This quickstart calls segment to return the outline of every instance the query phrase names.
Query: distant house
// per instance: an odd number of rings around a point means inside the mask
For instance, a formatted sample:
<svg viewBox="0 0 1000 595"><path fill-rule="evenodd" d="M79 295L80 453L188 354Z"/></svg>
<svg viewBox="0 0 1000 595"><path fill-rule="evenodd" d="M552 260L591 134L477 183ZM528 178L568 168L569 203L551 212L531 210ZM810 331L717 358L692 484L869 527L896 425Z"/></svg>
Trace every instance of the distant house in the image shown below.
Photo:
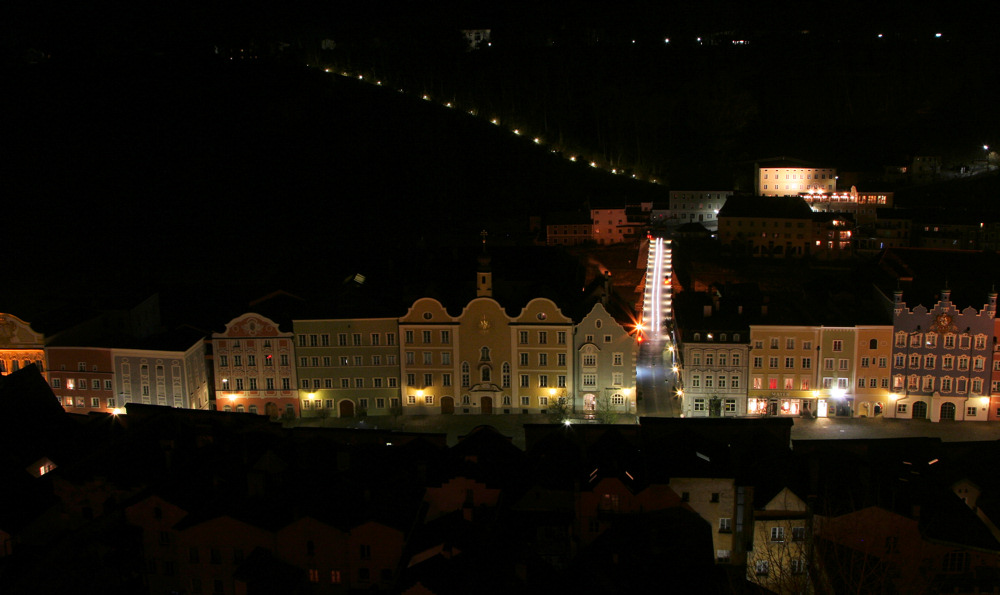
<svg viewBox="0 0 1000 595"><path fill-rule="evenodd" d="M467 50L472 51L491 46L491 29L463 29L461 32L467 43Z"/></svg>
<svg viewBox="0 0 1000 595"><path fill-rule="evenodd" d="M727 201L734 193L730 190L714 190L712 191L670 191L669 210L671 222L679 224L694 223L699 223L711 231L717 230L719 213Z"/></svg>
<svg viewBox="0 0 1000 595"><path fill-rule="evenodd" d="M739 196L728 199L719 214L719 239L723 248L729 250L732 254L766 258L799 258L811 254L814 241L813 223L814 213L802 198L795 196Z"/></svg>

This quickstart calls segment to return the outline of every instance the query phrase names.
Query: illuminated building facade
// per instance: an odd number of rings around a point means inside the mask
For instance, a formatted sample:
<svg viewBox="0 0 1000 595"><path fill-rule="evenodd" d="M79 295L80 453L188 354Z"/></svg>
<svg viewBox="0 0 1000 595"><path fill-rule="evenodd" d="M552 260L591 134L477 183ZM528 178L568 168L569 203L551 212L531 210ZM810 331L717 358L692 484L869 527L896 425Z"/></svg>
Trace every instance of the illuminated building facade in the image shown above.
<svg viewBox="0 0 1000 595"><path fill-rule="evenodd" d="M361 414L386 415L400 406L398 324L397 318L372 318L366 319L294 320L293 325L296 342L296 355L299 399L303 417L350 417Z"/></svg>
<svg viewBox="0 0 1000 595"><path fill-rule="evenodd" d="M281 416L299 417L299 394L296 370L293 333L281 331L277 323L257 313L246 313L228 322L223 332L212 334L214 384L217 410L265 414L273 418Z"/></svg>
<svg viewBox="0 0 1000 595"><path fill-rule="evenodd" d="M822 381L819 375L820 340L820 327L783 325L751 325L749 363L750 386L748 390L747 415L799 415L806 411L826 417L828 409L826 398L819 390Z"/></svg>
<svg viewBox="0 0 1000 595"><path fill-rule="evenodd" d="M796 196L801 193L813 191L817 192L834 193L837 189L836 183L837 175L837 168L789 167L759 167L757 171L757 194L763 196Z"/></svg>
<svg viewBox="0 0 1000 595"><path fill-rule="evenodd" d="M578 245L591 241L593 226L590 222L574 223L566 222L568 223L556 223L546 225L546 245Z"/></svg>
<svg viewBox="0 0 1000 595"><path fill-rule="evenodd" d="M892 325L857 325L855 329L856 344L855 351L855 383L854 388L855 410L856 416L873 417L881 416L894 417L895 407L891 385Z"/></svg>
<svg viewBox="0 0 1000 595"><path fill-rule="evenodd" d="M775 593L797 593L810 592L812 583L809 575L812 533L811 517L807 503L788 487L784 487L765 502L755 504L753 516L753 545L747 556L747 580Z"/></svg>
<svg viewBox="0 0 1000 595"><path fill-rule="evenodd" d="M634 214L630 208L622 207L618 208L591 209L592 238L598 245L605 245L616 244L635 240L642 229L648 225L648 212L637 208Z"/></svg>
<svg viewBox="0 0 1000 595"><path fill-rule="evenodd" d="M696 222L700 223L710 230L716 230L718 226L718 215L728 198L733 195L731 190L718 190L714 191L670 191L669 196L670 219L677 223L685 223Z"/></svg>
<svg viewBox="0 0 1000 595"><path fill-rule="evenodd" d="M911 309L903 302L901 290L894 293L892 389L897 396L895 418L929 419L934 422L945 420L985 421L989 418L991 369L997 296L995 292L989 294L987 303L979 312L970 307L960 311L950 300L951 292L946 289L941 291L940 299L930 310L921 304Z"/></svg>
<svg viewBox="0 0 1000 595"><path fill-rule="evenodd" d="M146 349L112 348L111 353L113 370L114 396L115 407L123 407L130 403L137 403L204 410L209 409L210 401L205 341L199 338L186 348Z"/></svg>
<svg viewBox="0 0 1000 595"><path fill-rule="evenodd" d="M485 295L472 300L458 316L451 316L438 301L431 298L420 298L399 321L400 350L399 355L404 414L443 413L537 413L546 411L554 400L570 398L573 394L570 375L573 323L551 300L540 298L532 299L515 318L508 316L501 306L484 291Z"/></svg>
<svg viewBox="0 0 1000 595"><path fill-rule="evenodd" d="M573 402L573 411L582 412L587 416L595 414L599 406L608 406L618 413L636 413L635 379L638 348L636 337L614 319L602 304L597 303L576 327L575 334L570 328L570 335L573 339L573 359L575 367L574 381L577 387L576 398Z"/></svg>
<svg viewBox="0 0 1000 595"><path fill-rule="evenodd" d="M6 375L32 364L36 365L44 377L46 373L43 334L33 331L28 323L11 314L0 313L0 375Z"/></svg>
<svg viewBox="0 0 1000 595"><path fill-rule="evenodd" d="M815 213L813 219L812 231L813 239L813 245L810 249L810 253L816 258L822 260L836 260L850 258L854 253L852 240L855 227L853 219L848 215L836 213Z"/></svg>
<svg viewBox="0 0 1000 595"><path fill-rule="evenodd" d="M762 197L741 196L729 198L720 212L718 236L722 247L734 254L768 258L800 258L811 253L814 242L814 213L801 197Z"/></svg>
<svg viewBox="0 0 1000 595"><path fill-rule="evenodd" d="M49 382L53 392L66 411L80 413L88 413L94 411L109 412L123 405L116 400L112 350L107 348L56 346L48 346L46 352L50 368L49 375Z"/></svg>
<svg viewBox="0 0 1000 595"><path fill-rule="evenodd" d="M798 193L814 211L821 212L850 213L858 223L869 223L875 221L877 217L877 209L884 208L892 208L894 194L890 192L859 192L856 187L852 186L850 192L828 192L817 190Z"/></svg>
<svg viewBox="0 0 1000 595"><path fill-rule="evenodd" d="M991 403L989 409L989 420L994 421L1000 420L1000 321L994 317L994 335L991 343L992 351L991 380L990 385Z"/></svg>
<svg viewBox="0 0 1000 595"><path fill-rule="evenodd" d="M681 353L684 383L681 404L684 417L733 417L746 415L748 388L746 374L749 349L749 329L709 330L705 328L682 330Z"/></svg>

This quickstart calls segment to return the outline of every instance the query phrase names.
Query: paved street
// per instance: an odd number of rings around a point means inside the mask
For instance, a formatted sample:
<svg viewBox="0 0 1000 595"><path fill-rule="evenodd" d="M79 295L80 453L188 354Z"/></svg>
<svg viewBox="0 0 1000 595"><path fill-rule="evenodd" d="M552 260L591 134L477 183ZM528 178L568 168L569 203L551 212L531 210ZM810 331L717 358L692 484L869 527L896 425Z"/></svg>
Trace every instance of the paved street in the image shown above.
<svg viewBox="0 0 1000 595"><path fill-rule="evenodd" d="M1000 422L946 422L932 423L928 421L861 418L848 419L837 418L804 419L794 418L792 440L865 439L915 437L938 437L947 442L1000 440ZM371 417L362 422L355 419L330 418L325 420L312 419L296 420L297 424L305 426L376 428L447 434L449 446L455 444L459 437L468 433L477 426L485 424L493 426L504 435L511 437L513 443L520 448L525 448L524 423L550 423L549 417L544 415L441 415L436 416L401 416L395 420L391 417ZM621 416L620 423L635 423L634 416Z"/></svg>
<svg viewBox="0 0 1000 595"><path fill-rule="evenodd" d="M675 376L672 370L673 363L669 352L664 352L666 340L657 340L641 343L637 366L637 386L641 399L638 404L639 415L674 417L680 416L678 401L674 398L675 390Z"/></svg>

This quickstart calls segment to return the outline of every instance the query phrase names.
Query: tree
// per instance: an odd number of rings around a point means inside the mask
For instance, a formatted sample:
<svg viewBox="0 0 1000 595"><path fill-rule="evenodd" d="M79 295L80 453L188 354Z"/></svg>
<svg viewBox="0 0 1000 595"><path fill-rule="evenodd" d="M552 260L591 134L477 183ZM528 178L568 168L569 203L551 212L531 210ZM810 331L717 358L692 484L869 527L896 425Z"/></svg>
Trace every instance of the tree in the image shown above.
<svg viewBox="0 0 1000 595"><path fill-rule="evenodd" d="M564 423L570 418L571 410L567 401L565 398L557 398L548 408L548 413L552 424L553 423Z"/></svg>
<svg viewBox="0 0 1000 595"><path fill-rule="evenodd" d="M615 406L608 395L597 397L595 414L599 423L606 424L613 424L617 422L619 414L616 410Z"/></svg>

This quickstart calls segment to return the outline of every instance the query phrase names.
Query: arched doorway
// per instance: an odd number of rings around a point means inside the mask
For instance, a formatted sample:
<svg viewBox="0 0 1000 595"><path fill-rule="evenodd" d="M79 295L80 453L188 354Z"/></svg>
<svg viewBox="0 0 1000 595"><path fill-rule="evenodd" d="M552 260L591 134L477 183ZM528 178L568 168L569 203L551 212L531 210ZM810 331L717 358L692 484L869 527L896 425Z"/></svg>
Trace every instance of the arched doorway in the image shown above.
<svg viewBox="0 0 1000 595"><path fill-rule="evenodd" d="M454 414L454 401L453 397L447 396L441 398L441 414Z"/></svg>
<svg viewBox="0 0 1000 595"><path fill-rule="evenodd" d="M946 402L941 405L940 414L940 420L954 420L956 413L956 407L954 403Z"/></svg>
<svg viewBox="0 0 1000 595"><path fill-rule="evenodd" d="M272 419L276 419L280 416L278 408L276 404L272 402L268 402L265 406L265 411L266 415Z"/></svg>
<svg viewBox="0 0 1000 595"><path fill-rule="evenodd" d="M913 412L912 417L915 419L925 419L927 416L927 405L924 401L919 401L914 403L913 408Z"/></svg>
<svg viewBox="0 0 1000 595"><path fill-rule="evenodd" d="M596 410L596 398L594 394L589 393L584 395L583 400L584 412L585 416L593 416Z"/></svg>
<svg viewBox="0 0 1000 595"><path fill-rule="evenodd" d="M485 415L492 414L493 406L492 397L486 396L481 396L480 399L481 413Z"/></svg>
<svg viewBox="0 0 1000 595"><path fill-rule="evenodd" d="M354 404L351 400L344 399L339 402L339 416L342 418L349 418L354 416L355 409L354 408Z"/></svg>

